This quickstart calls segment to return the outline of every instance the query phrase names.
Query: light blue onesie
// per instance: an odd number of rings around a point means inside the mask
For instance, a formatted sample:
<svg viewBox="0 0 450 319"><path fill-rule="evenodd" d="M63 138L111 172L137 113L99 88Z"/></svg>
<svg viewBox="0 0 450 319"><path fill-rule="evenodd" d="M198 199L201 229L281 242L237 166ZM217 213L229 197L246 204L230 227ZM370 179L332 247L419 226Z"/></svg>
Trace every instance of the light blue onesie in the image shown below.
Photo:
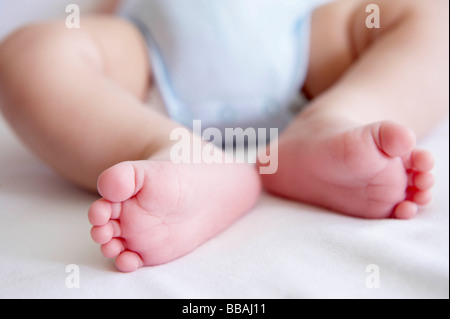
<svg viewBox="0 0 450 319"><path fill-rule="evenodd" d="M192 127L193 120L201 120L203 128L214 127L219 129L240 127L244 129L249 127L260 128L284 128L295 114L292 103L299 93L305 78L308 64L310 21L312 11L322 0L127 0L119 13L134 22L144 34L149 46L149 53L156 81L165 103L170 117L188 127Z"/></svg>

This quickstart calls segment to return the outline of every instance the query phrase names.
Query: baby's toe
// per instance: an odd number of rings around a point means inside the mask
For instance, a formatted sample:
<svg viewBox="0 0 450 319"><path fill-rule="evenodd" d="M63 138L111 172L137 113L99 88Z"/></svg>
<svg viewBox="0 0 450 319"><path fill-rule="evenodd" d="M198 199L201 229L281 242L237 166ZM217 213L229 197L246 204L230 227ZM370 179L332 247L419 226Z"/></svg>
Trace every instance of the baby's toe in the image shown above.
<svg viewBox="0 0 450 319"><path fill-rule="evenodd" d="M412 194L411 199L412 201L421 206L424 206L428 204L432 201L432 192L430 191L417 191Z"/></svg>
<svg viewBox="0 0 450 319"><path fill-rule="evenodd" d="M101 246L101 250L103 255L107 258L115 258L125 250L122 240L121 240L117 238L113 238L110 242Z"/></svg>
<svg viewBox="0 0 450 319"><path fill-rule="evenodd" d="M142 267L143 267L143 262L140 256L136 253L129 251L124 251L119 255L115 261L117 268L121 271L126 273L133 272L137 270Z"/></svg>
<svg viewBox="0 0 450 319"><path fill-rule="evenodd" d="M434 167L435 164L433 155L429 152L425 150L416 150L412 152L411 159L411 169L417 172L427 172L431 171Z"/></svg>
<svg viewBox="0 0 450 319"><path fill-rule="evenodd" d="M89 222L94 226L102 226L104 225L111 219L112 215L112 210L111 203L106 200L102 199L93 203L90 208L88 214Z"/></svg>
<svg viewBox="0 0 450 319"><path fill-rule="evenodd" d="M416 142L416 137L414 133L409 129L401 125L391 122L386 121L372 126L374 139L380 149L386 154L392 157L402 157L406 156L411 153L415 146Z"/></svg>
<svg viewBox="0 0 450 319"><path fill-rule="evenodd" d="M119 237L120 235L120 226L118 222L114 220L111 220L106 224L102 226L96 226L91 229L91 236L94 241L95 242L99 244L105 244L109 242L115 237Z"/></svg>
<svg viewBox="0 0 450 319"><path fill-rule="evenodd" d="M435 178L433 174L428 172L424 172L426 173L416 173L413 178L413 186L415 186L418 190L423 191L427 191L431 189L434 186L435 182Z"/></svg>
<svg viewBox="0 0 450 319"><path fill-rule="evenodd" d="M418 211L418 207L417 204L411 201L404 201L399 204L395 209L392 217L399 219L404 219L402 220L410 219L416 216Z"/></svg>
<svg viewBox="0 0 450 319"><path fill-rule="evenodd" d="M98 190L101 195L106 199L112 202L118 203L127 200L136 194L136 175L134 165L130 162L126 162L115 165L100 175L98 182Z"/></svg>

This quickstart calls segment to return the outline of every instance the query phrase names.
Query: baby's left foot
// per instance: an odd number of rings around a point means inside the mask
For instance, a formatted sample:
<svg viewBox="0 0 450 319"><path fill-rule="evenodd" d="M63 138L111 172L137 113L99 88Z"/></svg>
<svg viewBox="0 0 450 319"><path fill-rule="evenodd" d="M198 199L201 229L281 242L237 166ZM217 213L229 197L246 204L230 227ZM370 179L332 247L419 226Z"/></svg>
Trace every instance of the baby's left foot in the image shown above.
<svg viewBox="0 0 450 319"><path fill-rule="evenodd" d="M270 191L286 197L328 208L349 215L367 218L390 218L408 219L415 216L419 206L428 204L431 200L431 189L434 183L434 177L430 172L435 164L432 155L425 151L415 149L415 135L408 128L389 122L383 122L355 128L351 122L325 122L305 121L303 125L288 131L279 141L279 169L276 174L262 176L265 187Z"/></svg>
<svg viewBox="0 0 450 319"><path fill-rule="evenodd" d="M149 161L127 162L116 165L103 173L99 179L98 186L103 198L92 205L89 211L89 219L93 227L91 232L93 240L101 245L102 253L109 258L116 258L115 262L118 269L124 272L132 272L141 267L164 264L187 254L228 227L254 205L258 198L260 190L260 182L256 171L251 166L244 164L175 164L169 161Z"/></svg>

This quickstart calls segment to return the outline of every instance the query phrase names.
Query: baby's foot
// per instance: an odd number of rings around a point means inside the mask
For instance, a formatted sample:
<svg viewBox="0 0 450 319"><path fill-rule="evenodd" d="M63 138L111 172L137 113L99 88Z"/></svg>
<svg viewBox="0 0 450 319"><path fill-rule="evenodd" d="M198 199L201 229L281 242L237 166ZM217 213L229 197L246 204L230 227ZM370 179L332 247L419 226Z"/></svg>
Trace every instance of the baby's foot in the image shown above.
<svg viewBox="0 0 450 319"><path fill-rule="evenodd" d="M102 253L108 258L116 258L115 262L118 269L124 272L134 271L141 267L163 264L185 255L226 228L255 204L260 192L260 182L256 171L250 166L242 164L187 164L177 165L170 162L141 161L121 163L104 172L99 179L98 188L103 198L92 205L89 211L89 219L93 227L91 233L93 240L101 245Z"/></svg>
<svg viewBox="0 0 450 319"><path fill-rule="evenodd" d="M433 157L427 151L415 150L415 135L408 128L389 122L383 122L356 128L348 124L331 124L318 126L313 122L304 122L304 126L287 132L279 141L279 169L276 175L263 175L263 183L268 190L286 197L328 208L349 215L368 218L385 218L392 217L402 219L412 218L417 212L418 206L430 203L434 177L430 172L434 165Z"/></svg>

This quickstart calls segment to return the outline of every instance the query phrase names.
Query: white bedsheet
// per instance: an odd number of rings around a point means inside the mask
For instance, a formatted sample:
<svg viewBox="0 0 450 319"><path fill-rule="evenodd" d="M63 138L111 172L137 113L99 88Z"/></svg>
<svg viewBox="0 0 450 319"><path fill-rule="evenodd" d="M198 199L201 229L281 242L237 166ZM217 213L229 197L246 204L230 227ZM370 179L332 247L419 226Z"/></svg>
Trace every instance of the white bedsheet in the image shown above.
<svg viewBox="0 0 450 319"><path fill-rule="evenodd" d="M372 221L346 217L320 209L264 195L255 209L230 228L191 254L167 265L143 269L131 274L123 274L116 271L112 262L101 256L98 246L90 240L90 226L86 217L89 204L97 198L70 185L37 160L25 149L0 117L0 298L449 298L449 127L448 120L419 145L434 152L437 160L435 198L432 204L421 210L417 218L407 221L390 220ZM67 267L73 264L79 267L80 287L71 289L66 280L74 275ZM0 6L0 36L5 33L2 11ZM372 288L378 282L380 288Z"/></svg>

